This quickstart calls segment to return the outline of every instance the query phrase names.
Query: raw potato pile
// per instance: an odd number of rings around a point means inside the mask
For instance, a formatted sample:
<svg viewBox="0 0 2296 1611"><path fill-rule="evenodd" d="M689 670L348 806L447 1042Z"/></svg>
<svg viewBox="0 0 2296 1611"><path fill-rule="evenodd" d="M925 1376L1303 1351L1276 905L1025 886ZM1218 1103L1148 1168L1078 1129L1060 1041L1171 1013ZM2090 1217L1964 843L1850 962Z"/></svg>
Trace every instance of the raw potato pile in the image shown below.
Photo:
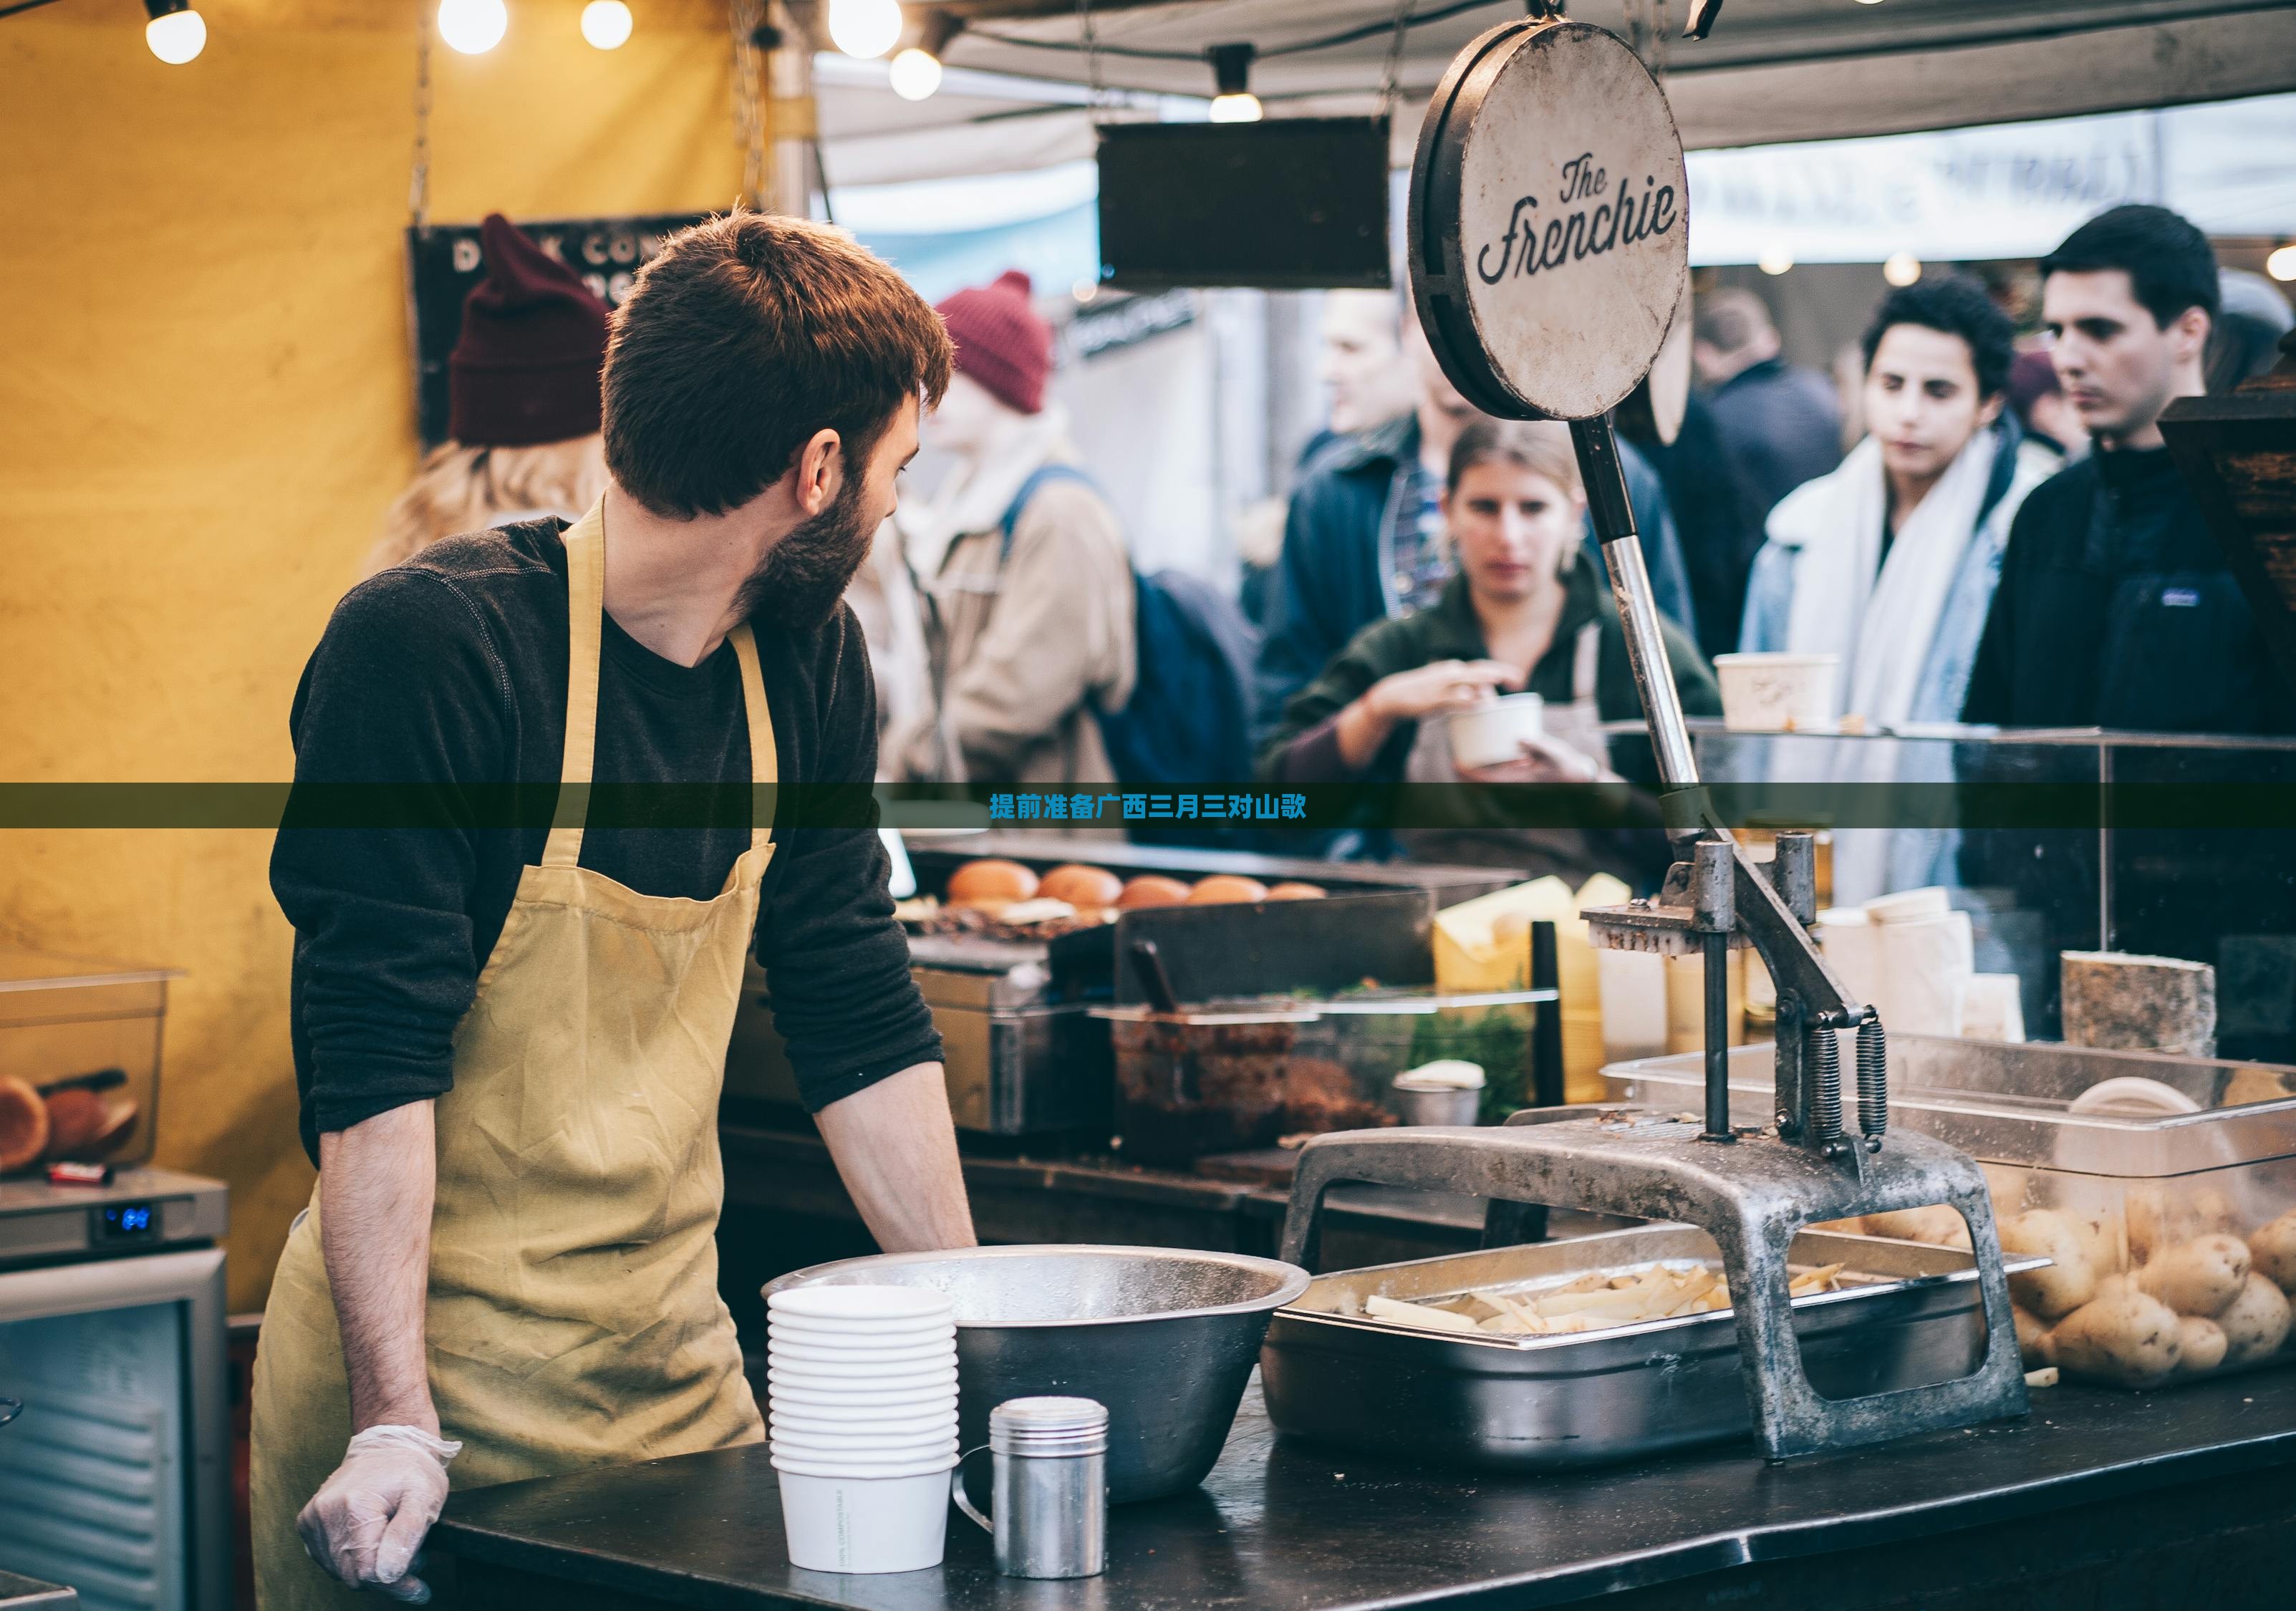
<svg viewBox="0 0 2296 1611"><path fill-rule="evenodd" d="M2024 1179L1996 1175L1995 1202L2004 1252L2049 1257L2051 1266L2009 1277L2021 1353L2029 1370L2055 1365L2070 1375L2125 1386L2146 1387L2260 1361L2278 1353L2292 1340L2292 1294L2296 1294L2296 1209L2284 1214L2243 1239L2236 1209L2223 1191L2210 1186L2173 1197L2158 1189L2131 1190L2120 1214L2091 1214L2063 1208L2021 1209ZM1967 1227L1954 1209L1937 1206L1864 1217L1864 1233L1967 1249ZM1862 1227L1844 1221L1828 1228L1852 1231Z"/></svg>
<svg viewBox="0 0 2296 1611"><path fill-rule="evenodd" d="M1374 1295L1365 1301L1365 1313L1374 1318L1439 1331L1512 1335L1558 1335L1599 1331L1628 1325L1727 1309L1731 1298L1720 1273L1702 1264L1683 1268L1659 1266L1615 1275L1595 1271L1558 1286L1517 1294L1493 1287L1421 1304ZM1794 1276L1790 1286L1793 1297L1838 1289L1842 1266L1836 1263Z"/></svg>

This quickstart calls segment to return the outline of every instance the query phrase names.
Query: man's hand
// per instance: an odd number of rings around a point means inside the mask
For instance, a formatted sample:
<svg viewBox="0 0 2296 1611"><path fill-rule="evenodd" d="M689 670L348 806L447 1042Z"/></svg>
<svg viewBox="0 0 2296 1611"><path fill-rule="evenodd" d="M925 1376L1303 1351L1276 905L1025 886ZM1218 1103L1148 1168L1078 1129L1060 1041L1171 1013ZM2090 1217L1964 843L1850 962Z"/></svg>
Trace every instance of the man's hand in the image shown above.
<svg viewBox="0 0 2296 1611"><path fill-rule="evenodd" d="M914 1066L831 1104L815 1116L835 1165L865 1223L885 1253L973 1247L978 1242L971 1219L941 1064Z"/></svg>
<svg viewBox="0 0 2296 1611"><path fill-rule="evenodd" d="M447 1465L462 1447L408 1426L377 1426L359 1432L350 1440L344 1460L298 1516L297 1527L310 1557L331 1575L354 1588L373 1587L394 1599L416 1605L430 1601L430 1587L411 1572L421 1543L440 1512L448 1492Z"/></svg>

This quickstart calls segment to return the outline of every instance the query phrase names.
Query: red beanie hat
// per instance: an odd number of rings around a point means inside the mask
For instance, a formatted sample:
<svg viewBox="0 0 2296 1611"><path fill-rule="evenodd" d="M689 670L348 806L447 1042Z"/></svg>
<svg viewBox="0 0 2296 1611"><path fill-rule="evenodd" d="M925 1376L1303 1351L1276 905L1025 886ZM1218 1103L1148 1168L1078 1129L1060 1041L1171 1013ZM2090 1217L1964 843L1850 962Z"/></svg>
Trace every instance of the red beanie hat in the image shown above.
<svg viewBox="0 0 2296 1611"><path fill-rule="evenodd" d="M955 346L955 368L972 378L1006 405L1024 413L1034 414L1043 409L1045 389L1052 366L1053 333L1049 323L1035 311L1031 299L1031 282L1025 272L1007 270L988 285L958 290L936 306Z"/></svg>
<svg viewBox="0 0 2296 1611"><path fill-rule="evenodd" d="M487 277L466 297L458 339L449 356L449 437L465 446L516 446L587 436L601 430L601 373L606 346L609 309L575 274L498 213L483 220L481 240Z"/></svg>

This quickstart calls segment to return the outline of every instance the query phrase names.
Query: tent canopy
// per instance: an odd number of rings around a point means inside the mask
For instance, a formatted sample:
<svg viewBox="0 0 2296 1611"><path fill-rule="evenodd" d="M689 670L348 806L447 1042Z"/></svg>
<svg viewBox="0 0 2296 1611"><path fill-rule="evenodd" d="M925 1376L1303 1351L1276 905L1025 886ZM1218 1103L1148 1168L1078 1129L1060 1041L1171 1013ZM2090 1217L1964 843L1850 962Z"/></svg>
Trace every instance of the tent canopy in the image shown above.
<svg viewBox="0 0 2296 1611"><path fill-rule="evenodd" d="M1662 67L1686 143L1695 149L1881 134L2222 100L2296 88L2296 5L2266 0L1728 0L1710 40L1662 42L1649 53ZM1100 0L1086 12L1097 50L1085 51L1078 8L1065 0L945 0L966 25L944 53L950 72L940 94L924 103L905 103L885 88L883 65L819 57L824 162L839 184L1020 169L1090 156L1093 135L1084 101L1096 85L1111 117L1151 117L1201 102L1213 87L1203 53L1210 45L1247 40L1258 49L1251 86L1275 116L1375 110L1392 39L1394 0L1199 0L1179 4ZM1446 64L1475 34L1521 12L1520 0L1405 0L1414 18L1398 65L1398 156L1406 157L1420 112ZM1633 37L1660 13L1678 28L1687 0L1574 0L1570 14Z"/></svg>

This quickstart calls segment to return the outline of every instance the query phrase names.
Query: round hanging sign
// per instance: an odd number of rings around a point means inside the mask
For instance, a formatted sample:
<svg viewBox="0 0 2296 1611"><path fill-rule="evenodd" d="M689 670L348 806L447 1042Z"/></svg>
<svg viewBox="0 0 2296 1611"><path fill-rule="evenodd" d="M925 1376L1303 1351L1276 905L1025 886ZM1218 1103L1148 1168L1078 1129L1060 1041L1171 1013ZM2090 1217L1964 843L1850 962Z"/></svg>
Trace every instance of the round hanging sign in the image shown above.
<svg viewBox="0 0 2296 1611"><path fill-rule="evenodd" d="M1680 138L1664 94L1636 53L1612 33L1585 23L1522 20L1499 25L1472 43L1446 71L1423 128L1411 180L1409 251L1414 298L1431 346L1447 376L1471 403L1499 417L1583 419L1606 413L1635 391L1663 346L1687 284L1687 181Z"/></svg>

